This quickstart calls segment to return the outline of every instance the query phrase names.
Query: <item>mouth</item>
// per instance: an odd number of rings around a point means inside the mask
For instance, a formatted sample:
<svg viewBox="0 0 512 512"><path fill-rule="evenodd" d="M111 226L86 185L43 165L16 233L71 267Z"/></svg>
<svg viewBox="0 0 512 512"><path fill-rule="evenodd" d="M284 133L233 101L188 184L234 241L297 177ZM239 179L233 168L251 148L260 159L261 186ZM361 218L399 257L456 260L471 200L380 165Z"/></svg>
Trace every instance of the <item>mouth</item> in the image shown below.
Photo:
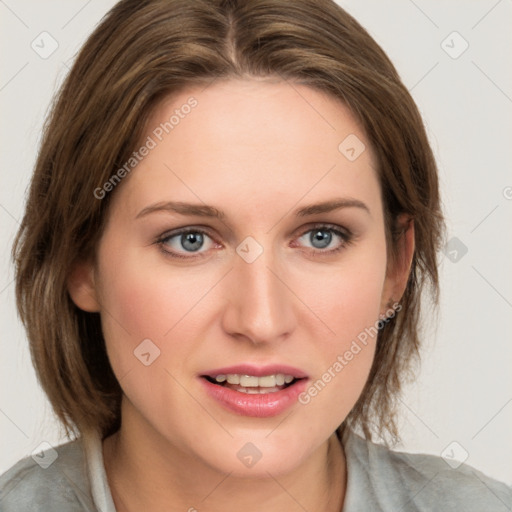
<svg viewBox="0 0 512 512"><path fill-rule="evenodd" d="M305 391L309 379L306 373L290 366L278 364L260 367L249 364L242 364L208 371L198 375L203 384L203 390L210 399L223 408L233 413L247 417L268 418L276 416L283 413L297 403L299 395Z"/></svg>
<svg viewBox="0 0 512 512"><path fill-rule="evenodd" d="M206 375L202 375L202 378L213 384L242 393L251 394L262 394L275 393L292 386L297 382L304 379L305 377L298 378L291 374L286 373L277 373L259 376L253 375L233 373L220 373L214 376Z"/></svg>

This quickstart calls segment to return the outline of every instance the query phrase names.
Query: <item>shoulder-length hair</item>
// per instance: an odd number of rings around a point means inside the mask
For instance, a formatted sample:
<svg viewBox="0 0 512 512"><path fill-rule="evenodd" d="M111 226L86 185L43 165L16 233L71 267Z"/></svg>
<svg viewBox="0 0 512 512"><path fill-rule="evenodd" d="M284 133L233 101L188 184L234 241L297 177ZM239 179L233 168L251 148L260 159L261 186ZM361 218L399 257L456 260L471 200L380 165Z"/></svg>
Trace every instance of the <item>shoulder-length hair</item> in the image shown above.
<svg viewBox="0 0 512 512"><path fill-rule="evenodd" d="M417 358L420 341L420 295L426 284L434 305L438 303L439 288L436 256L444 235L436 165L419 111L388 57L367 32L343 9L330 0L122 0L107 14L84 45L55 100L47 120L24 215L13 249L16 271L16 295L19 314L25 326L37 375L68 435L98 431L105 437L119 428L122 391L108 362L99 314L83 312L74 305L67 291L67 280L74 262L94 257L114 191L99 200L97 192L129 158L145 130L149 116L164 98L189 86L235 77L271 77L324 91L348 106L361 124L377 156L384 211L388 258L393 258L401 232L395 228L398 215L405 212L414 220L415 250L400 313L392 317L379 331L373 365L362 395L340 429L347 425L360 426L367 438L388 433L397 434L394 413L401 386Z"/></svg>

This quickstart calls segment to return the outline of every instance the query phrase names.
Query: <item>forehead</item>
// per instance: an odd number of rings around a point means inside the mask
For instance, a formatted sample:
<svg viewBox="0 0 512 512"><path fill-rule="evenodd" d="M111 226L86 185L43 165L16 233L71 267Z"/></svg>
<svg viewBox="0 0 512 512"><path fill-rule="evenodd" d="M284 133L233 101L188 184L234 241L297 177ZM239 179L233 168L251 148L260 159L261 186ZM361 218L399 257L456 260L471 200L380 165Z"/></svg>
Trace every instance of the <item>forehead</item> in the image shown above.
<svg viewBox="0 0 512 512"><path fill-rule="evenodd" d="M224 211L231 204L239 210L260 207L260 216L281 207L297 205L303 196L306 203L329 196L357 196L366 202L377 202L380 196L374 156L363 131L349 109L340 101L326 94L302 85L282 81L246 80L217 81L205 88L190 88L164 100L155 110L149 120L141 144L149 143L152 147L123 185L124 204L133 209L142 208L151 202L162 200L199 201L211 204L222 203Z"/></svg>

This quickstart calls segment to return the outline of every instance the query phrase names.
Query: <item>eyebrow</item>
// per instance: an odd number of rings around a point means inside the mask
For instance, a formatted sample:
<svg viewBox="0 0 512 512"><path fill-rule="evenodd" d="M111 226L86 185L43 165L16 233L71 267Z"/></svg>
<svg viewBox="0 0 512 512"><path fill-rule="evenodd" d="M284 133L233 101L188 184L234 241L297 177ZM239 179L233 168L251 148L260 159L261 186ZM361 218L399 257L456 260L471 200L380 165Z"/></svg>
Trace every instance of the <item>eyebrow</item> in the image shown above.
<svg viewBox="0 0 512 512"><path fill-rule="evenodd" d="M221 210L209 205L181 202L170 201L153 204L147 207L142 210L137 214L136 219L143 217L156 212L164 212L177 213L181 215L186 215L206 217L221 219L225 219L225 213ZM297 209L293 212L296 217L304 217L333 211L344 208L358 208L363 210L370 214L370 210L366 204L359 200L350 198L341 198L305 206Z"/></svg>

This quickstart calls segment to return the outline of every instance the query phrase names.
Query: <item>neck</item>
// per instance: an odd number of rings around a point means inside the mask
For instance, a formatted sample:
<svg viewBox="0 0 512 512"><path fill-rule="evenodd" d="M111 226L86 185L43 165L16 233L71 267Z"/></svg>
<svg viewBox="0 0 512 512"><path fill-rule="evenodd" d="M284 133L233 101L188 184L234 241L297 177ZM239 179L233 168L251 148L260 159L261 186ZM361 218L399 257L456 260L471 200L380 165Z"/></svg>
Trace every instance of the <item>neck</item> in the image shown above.
<svg viewBox="0 0 512 512"><path fill-rule="evenodd" d="M321 512L339 512L342 508L346 485L346 463L342 446L335 433L291 472L274 476L268 471L268 477L236 477L229 473L220 472L194 455L184 452L170 441L123 420L121 430L103 442L104 461L108 480L117 512L131 512L137 510L149 510L153 512L194 511L224 512L228 510L242 510L249 512L265 510L269 512L286 510L290 512L309 510Z"/></svg>

